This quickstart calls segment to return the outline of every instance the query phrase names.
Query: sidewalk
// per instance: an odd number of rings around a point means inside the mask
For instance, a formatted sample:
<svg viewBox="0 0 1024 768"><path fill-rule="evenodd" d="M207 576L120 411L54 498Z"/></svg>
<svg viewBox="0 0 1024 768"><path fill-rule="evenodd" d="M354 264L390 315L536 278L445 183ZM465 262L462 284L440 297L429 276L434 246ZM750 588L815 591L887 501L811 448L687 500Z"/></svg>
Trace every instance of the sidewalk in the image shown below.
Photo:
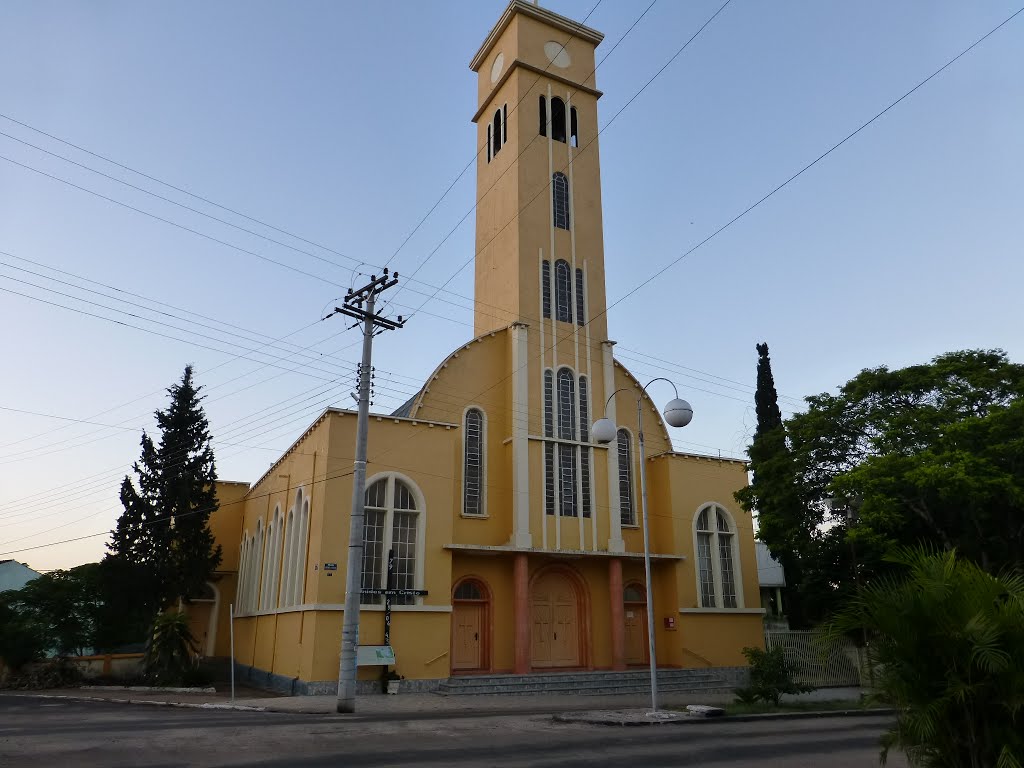
<svg viewBox="0 0 1024 768"><path fill-rule="evenodd" d="M374 694L357 698L357 716L385 719L474 716L499 716L507 714L540 714L584 710L620 710L649 708L650 700L648 695L588 696L554 695L464 695L446 696L430 693L410 693L394 695ZM191 694L113 690L58 689L39 692L6 692L0 695L44 696L125 703L143 703L216 709L235 709L300 714L336 714L336 698L332 696L273 696L261 690L237 688L235 700L230 699L230 692L219 690L214 694ZM732 694L681 694L665 693L659 697L659 707L677 707L692 704L722 705L733 700ZM784 697L783 701L857 701L862 693L860 688L817 689L811 693Z"/></svg>

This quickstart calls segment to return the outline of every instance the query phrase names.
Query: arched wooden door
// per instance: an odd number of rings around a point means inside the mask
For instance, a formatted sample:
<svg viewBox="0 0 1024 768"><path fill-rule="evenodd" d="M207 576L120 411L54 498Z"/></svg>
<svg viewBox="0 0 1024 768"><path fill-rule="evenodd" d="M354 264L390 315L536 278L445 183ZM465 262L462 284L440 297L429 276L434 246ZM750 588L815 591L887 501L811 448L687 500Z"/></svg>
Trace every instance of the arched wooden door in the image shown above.
<svg viewBox="0 0 1024 768"><path fill-rule="evenodd" d="M488 655L489 639L487 634L489 605L489 597L485 584L475 579L464 579L456 585L453 595L452 644L451 666L453 672L481 671L488 668Z"/></svg>
<svg viewBox="0 0 1024 768"><path fill-rule="evenodd" d="M550 571L537 579L531 590L531 614L532 620L531 643L531 654L532 666L536 668L565 667L577 667L581 665L579 600L575 588L567 575L559 571Z"/></svg>
<svg viewBox="0 0 1024 768"><path fill-rule="evenodd" d="M648 663L649 657L646 592L640 585L630 584L624 590L625 652L625 662L630 665L642 665Z"/></svg>

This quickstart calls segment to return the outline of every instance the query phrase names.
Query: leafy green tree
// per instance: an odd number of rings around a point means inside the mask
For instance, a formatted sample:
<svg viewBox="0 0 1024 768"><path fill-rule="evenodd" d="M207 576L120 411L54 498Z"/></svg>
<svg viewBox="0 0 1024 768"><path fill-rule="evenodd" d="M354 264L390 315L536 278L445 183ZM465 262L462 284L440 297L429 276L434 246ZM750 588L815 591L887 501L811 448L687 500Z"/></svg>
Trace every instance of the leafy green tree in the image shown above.
<svg viewBox="0 0 1024 768"><path fill-rule="evenodd" d="M897 545L928 542L945 549L953 548L991 572L1024 562L1024 366L1010 362L1002 351L975 350L943 354L929 363L892 371L884 367L862 371L836 393L808 398L809 409L786 422L800 486L809 510L816 515L811 538L820 537L820 527L838 526L855 548L865 578L889 570L885 554ZM843 497L855 513L853 521L831 515L823 501L830 497Z"/></svg>
<svg viewBox="0 0 1024 768"><path fill-rule="evenodd" d="M141 617L132 626L147 626L156 614L182 598L200 594L221 559L220 547L216 546L207 522L217 507L215 491L216 472L208 421L201 406L200 387L194 385L192 367L187 366L181 381L168 389L170 404L155 414L160 436L159 443L143 433L140 458L133 467L137 482L126 476L121 485L121 499L124 511L118 520L104 565L111 583L121 579L125 589L119 600L124 609Z"/></svg>
<svg viewBox="0 0 1024 768"><path fill-rule="evenodd" d="M868 653L880 697L898 709L897 723L883 738L882 762L893 747L905 752L913 765L929 768L971 768L1020 766L1024 761L1024 577L1018 572L995 576L953 551L898 547L887 558L900 571L883 575L861 590L834 619L833 633L847 633L866 629L872 637Z"/></svg>
<svg viewBox="0 0 1024 768"><path fill-rule="evenodd" d="M47 643L40 626L17 607L17 591L7 591L0 594L0 660L16 673L25 664L42 658L46 649Z"/></svg>
<svg viewBox="0 0 1024 768"><path fill-rule="evenodd" d="M3 602L19 637L38 639L42 651L49 651L61 655L81 655L94 647L103 605L98 582L98 564L92 563L65 570L56 570L32 580L19 590L4 593Z"/></svg>
<svg viewBox="0 0 1024 768"><path fill-rule="evenodd" d="M787 436L778 402L767 343L758 344L757 385L755 396L757 426L753 440L748 450L753 478L751 485L735 494L744 510L757 514L758 537L767 544L772 554L784 568L788 586L786 591L785 610L793 627L803 624L804 608L803 586L804 582L803 554L812 545L815 520L809 515L796 480L796 469L787 441Z"/></svg>
<svg viewBox="0 0 1024 768"><path fill-rule="evenodd" d="M777 707L783 694L803 694L813 689L809 686L795 681L796 667L785 658L784 651L780 646L769 650L751 647L746 647L741 650L749 663L749 685L735 691L738 702L751 703L762 701Z"/></svg>

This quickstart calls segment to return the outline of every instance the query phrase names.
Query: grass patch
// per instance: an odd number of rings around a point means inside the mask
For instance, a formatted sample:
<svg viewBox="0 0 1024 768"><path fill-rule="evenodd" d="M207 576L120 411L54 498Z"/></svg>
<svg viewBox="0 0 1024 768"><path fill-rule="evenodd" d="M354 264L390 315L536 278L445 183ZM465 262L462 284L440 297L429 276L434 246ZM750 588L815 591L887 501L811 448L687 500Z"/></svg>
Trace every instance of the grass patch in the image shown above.
<svg viewBox="0 0 1024 768"><path fill-rule="evenodd" d="M727 715L738 715L795 712L807 712L853 710L859 710L868 708L862 700L824 700L822 701L810 701L782 702L777 706L769 703L759 702L750 704L734 702L723 705Z"/></svg>

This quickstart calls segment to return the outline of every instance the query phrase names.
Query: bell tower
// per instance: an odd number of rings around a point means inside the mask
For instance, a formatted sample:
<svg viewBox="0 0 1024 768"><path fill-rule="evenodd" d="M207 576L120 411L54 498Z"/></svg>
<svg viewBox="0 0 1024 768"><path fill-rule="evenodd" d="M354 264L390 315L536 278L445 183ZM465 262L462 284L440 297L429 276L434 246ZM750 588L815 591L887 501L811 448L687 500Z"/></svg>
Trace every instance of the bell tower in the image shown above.
<svg viewBox="0 0 1024 768"><path fill-rule="evenodd" d="M478 108L473 120L477 127L477 185L475 281L475 336L519 322L535 328L548 323L555 338L563 339L586 327L588 337L596 342L607 339L597 108L600 93L595 87L595 50L603 34L524 0L512 0L473 58L470 67L478 76Z"/></svg>

